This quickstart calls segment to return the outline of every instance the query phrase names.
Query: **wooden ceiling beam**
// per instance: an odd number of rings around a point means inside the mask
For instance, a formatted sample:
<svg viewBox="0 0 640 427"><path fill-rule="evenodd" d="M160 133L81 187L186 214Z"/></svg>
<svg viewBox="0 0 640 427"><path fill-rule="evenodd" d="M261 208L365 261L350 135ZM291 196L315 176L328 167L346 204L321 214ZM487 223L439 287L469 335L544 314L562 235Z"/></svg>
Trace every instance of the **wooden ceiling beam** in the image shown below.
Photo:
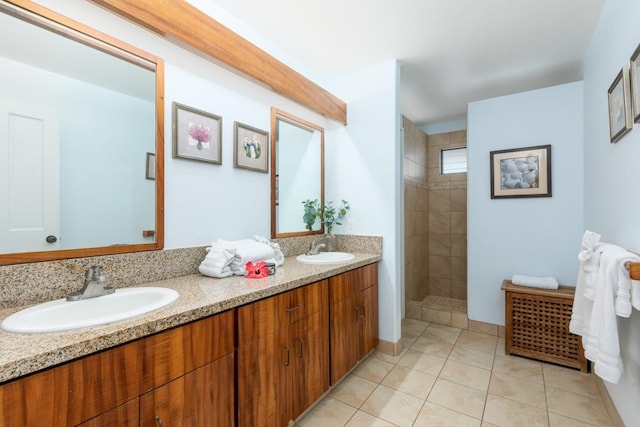
<svg viewBox="0 0 640 427"><path fill-rule="evenodd" d="M327 117L335 120L343 124L347 123L347 106L343 101L240 36L211 17L183 0L89 0L117 14L150 30L192 52L238 71L244 76L261 83L273 91Z"/></svg>

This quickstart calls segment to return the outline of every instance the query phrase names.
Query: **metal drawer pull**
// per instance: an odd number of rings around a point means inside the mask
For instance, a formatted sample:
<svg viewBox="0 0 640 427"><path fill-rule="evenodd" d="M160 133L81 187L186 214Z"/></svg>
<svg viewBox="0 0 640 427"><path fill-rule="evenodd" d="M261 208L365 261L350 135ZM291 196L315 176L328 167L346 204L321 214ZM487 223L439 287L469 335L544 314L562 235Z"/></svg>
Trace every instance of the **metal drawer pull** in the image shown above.
<svg viewBox="0 0 640 427"><path fill-rule="evenodd" d="M291 308L289 308L285 309L285 312L289 313L300 309L303 307L299 304L298 303L295 307Z"/></svg>
<svg viewBox="0 0 640 427"><path fill-rule="evenodd" d="M161 417L157 415L155 418L156 423L157 422L159 427L163 427L163 423Z"/></svg>
<svg viewBox="0 0 640 427"><path fill-rule="evenodd" d="M354 306L355 314L354 322L358 322L358 318L360 317L359 314L359 308L356 306Z"/></svg>
<svg viewBox="0 0 640 427"><path fill-rule="evenodd" d="M360 316L362 318L366 317L365 316L365 305L363 304L361 305L362 309L362 312Z"/></svg>
<svg viewBox="0 0 640 427"><path fill-rule="evenodd" d="M298 338L295 339L298 341L299 345L299 351L297 356L298 358L302 358L303 356L303 349L304 343L302 339L298 337Z"/></svg>
<svg viewBox="0 0 640 427"><path fill-rule="evenodd" d="M288 345L285 345L283 346L287 353L286 362L285 360L284 365L285 367L290 365L290 349Z"/></svg>

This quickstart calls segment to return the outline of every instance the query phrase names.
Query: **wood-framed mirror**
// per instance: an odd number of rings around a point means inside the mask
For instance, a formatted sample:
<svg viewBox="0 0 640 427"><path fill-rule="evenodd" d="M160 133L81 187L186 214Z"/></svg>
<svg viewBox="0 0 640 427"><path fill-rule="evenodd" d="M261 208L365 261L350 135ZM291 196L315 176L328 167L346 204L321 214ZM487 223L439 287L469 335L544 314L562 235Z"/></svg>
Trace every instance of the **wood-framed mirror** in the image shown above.
<svg viewBox="0 0 640 427"><path fill-rule="evenodd" d="M164 140L164 65L161 59L27 0L0 0L0 26L4 29L0 44L0 79L8 84L0 85L0 158L4 160L0 165L0 265L163 249L164 242Z"/></svg>
<svg viewBox="0 0 640 427"><path fill-rule="evenodd" d="M291 237L304 235L321 234L325 231L319 219L310 232L307 230L303 219L304 210L302 202L306 200L318 200L320 204L324 205L324 128L278 109L272 108L271 113L271 234L273 238Z"/></svg>

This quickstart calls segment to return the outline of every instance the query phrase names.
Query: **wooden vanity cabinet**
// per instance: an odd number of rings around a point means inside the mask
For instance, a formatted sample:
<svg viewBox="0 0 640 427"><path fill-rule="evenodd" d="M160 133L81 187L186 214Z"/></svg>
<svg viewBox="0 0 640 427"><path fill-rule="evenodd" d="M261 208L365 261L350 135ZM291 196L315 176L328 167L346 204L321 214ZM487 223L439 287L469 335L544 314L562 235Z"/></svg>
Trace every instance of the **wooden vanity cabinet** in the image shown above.
<svg viewBox="0 0 640 427"><path fill-rule="evenodd" d="M330 349L331 371L331 384L335 384L355 366L358 362L378 345L378 264L373 264L329 278L330 316Z"/></svg>
<svg viewBox="0 0 640 427"><path fill-rule="evenodd" d="M286 426L328 390L329 386L328 280L324 280L279 295L237 308L238 343L237 350L238 426Z"/></svg>
<svg viewBox="0 0 640 427"><path fill-rule="evenodd" d="M126 426L157 426L156 415L163 417L167 410L172 411L163 425L199 425L232 426L234 413L233 398L233 312L229 311L181 326L94 354L0 385L0 426ZM184 403L190 413L174 414L174 408ZM199 417L194 423L192 414Z"/></svg>

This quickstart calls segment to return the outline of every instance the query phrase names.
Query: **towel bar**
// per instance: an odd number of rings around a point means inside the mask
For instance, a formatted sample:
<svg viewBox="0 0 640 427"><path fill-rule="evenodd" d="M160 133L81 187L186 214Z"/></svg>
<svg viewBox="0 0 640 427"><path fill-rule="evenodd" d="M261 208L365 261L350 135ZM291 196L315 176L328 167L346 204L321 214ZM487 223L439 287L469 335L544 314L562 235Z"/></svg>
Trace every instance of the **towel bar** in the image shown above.
<svg viewBox="0 0 640 427"><path fill-rule="evenodd" d="M625 263L625 266L629 272L629 275L632 280L640 280L640 262L631 262L629 261Z"/></svg>

